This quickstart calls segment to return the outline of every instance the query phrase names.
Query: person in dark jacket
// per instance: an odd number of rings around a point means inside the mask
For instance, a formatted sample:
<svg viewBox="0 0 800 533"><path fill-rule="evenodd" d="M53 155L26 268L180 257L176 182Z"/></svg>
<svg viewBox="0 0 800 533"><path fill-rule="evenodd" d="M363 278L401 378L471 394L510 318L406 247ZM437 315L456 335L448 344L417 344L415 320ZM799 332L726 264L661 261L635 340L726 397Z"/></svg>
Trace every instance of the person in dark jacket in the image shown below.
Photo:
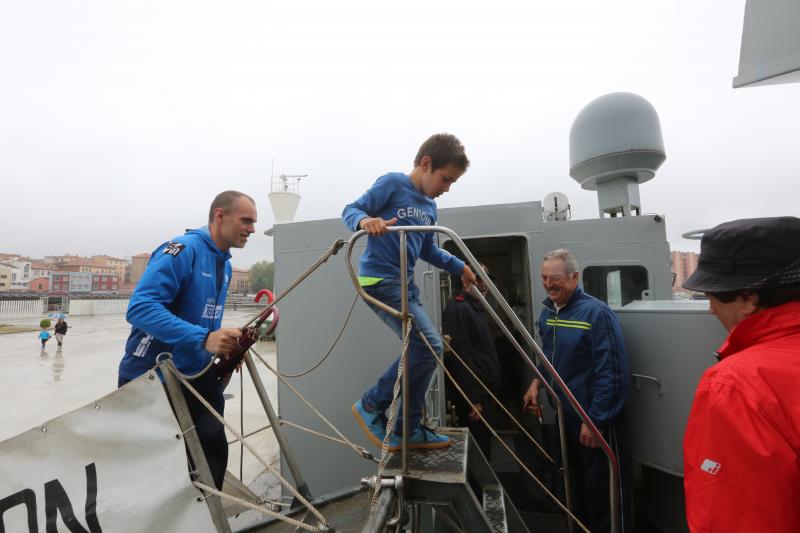
<svg viewBox="0 0 800 533"><path fill-rule="evenodd" d="M450 336L452 348L468 366L469 370L451 353L446 357L445 362L448 369L470 400L468 404L458 391L454 390L448 396L455 405L459 423L468 428L486 457L490 458L491 443L492 435L478 416L478 412L494 427L497 417L496 405L485 390L471 374L470 369L490 390L497 391L500 386L500 375L498 358L485 311L478 300L468 292L459 289L444 309L442 321L443 333ZM478 274L476 286L485 297L488 289L482 277L488 275L488 270L481 264L483 272Z"/></svg>
<svg viewBox="0 0 800 533"><path fill-rule="evenodd" d="M183 374L196 374L205 368L215 355L225 357L236 347L241 333L238 328L221 328L222 315L231 274L230 248L243 248L254 229L257 216L255 202L248 196L238 191L226 191L218 195L211 204L208 225L174 238L156 248L130 300L126 319L133 325L119 369L118 387L121 387L154 367L158 353L171 352L176 368ZM227 465L228 449L224 428L189 391L182 386L185 397L216 486L221 490ZM220 415L224 414L223 381L214 367L190 382Z"/></svg>
<svg viewBox="0 0 800 533"><path fill-rule="evenodd" d="M585 293L578 286L579 277L578 264L573 254L567 250L561 249L546 253L541 268L542 282L548 296L538 322L543 352L619 458L619 444L614 422L625 404L628 388L628 363L620 325L614 312L603 302ZM567 434L568 458L572 479L576 516L593 532L601 532L610 530L609 470L606 456L600 448L600 443L581 420L563 395L559 393L564 409L564 418ZM533 378L523 400L526 410L542 414L538 399L541 384L538 378Z"/></svg>
<svg viewBox="0 0 800 533"><path fill-rule="evenodd" d="M63 344L63 338L67 332L68 326L66 322L63 318L59 318L54 328L55 336L58 344L58 348L61 348Z"/></svg>

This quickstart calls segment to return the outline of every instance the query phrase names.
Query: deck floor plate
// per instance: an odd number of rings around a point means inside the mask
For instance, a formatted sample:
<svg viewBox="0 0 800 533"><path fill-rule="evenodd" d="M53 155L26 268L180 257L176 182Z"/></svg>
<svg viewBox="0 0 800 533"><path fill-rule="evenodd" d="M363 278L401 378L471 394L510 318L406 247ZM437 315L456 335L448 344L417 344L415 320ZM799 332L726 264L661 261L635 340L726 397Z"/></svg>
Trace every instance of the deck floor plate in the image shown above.
<svg viewBox="0 0 800 533"><path fill-rule="evenodd" d="M446 483L465 483L467 467L467 430L463 428L438 428L437 432L446 435L453 441L450 447L442 449L420 450L411 450L409 460L409 475L416 478ZM399 451L391 454L385 470L384 475L400 475L402 470L402 458Z"/></svg>

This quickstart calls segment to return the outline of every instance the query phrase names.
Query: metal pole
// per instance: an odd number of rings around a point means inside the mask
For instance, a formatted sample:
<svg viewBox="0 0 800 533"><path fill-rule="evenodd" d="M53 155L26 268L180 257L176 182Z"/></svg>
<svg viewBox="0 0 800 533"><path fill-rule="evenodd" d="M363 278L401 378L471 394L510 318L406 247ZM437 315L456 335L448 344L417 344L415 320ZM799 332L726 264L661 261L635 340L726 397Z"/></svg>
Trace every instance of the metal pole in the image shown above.
<svg viewBox="0 0 800 533"><path fill-rule="evenodd" d="M543 365L583 422L600 443L610 465L610 485L615 488L610 491L610 529L612 533L618 533L620 529L619 486L619 465L615 455L609 444L567 386L519 318L514 312L491 280L487 278L485 282L489 291L515 326L525 340L530 349L534 351ZM433 227L428 229L441 232L449 236L462 252L470 264L477 268L479 264L475 258L457 234L448 228L440 227ZM528 360L529 366L533 363Z"/></svg>
<svg viewBox="0 0 800 533"><path fill-rule="evenodd" d="M352 254L355 242L361 237L368 234L364 230L360 230L352 235L347 244L346 257L346 265L355 289L362 299L371 304L385 311L398 319L402 319L402 313L367 293L360 284L355 270L352 263ZM401 271L401 276L403 275Z"/></svg>
<svg viewBox="0 0 800 533"><path fill-rule="evenodd" d="M481 303L486 311L494 320L510 342L523 359L530 367L542 383L548 393L554 401L556 405L560 442L565 493L566 495L566 507L571 513L573 510L573 496L571 490L571 484L569 472L569 466L566 442L566 433L563 414L563 406L560 398L556 395L555 391L532 361L508 328L488 302L478 290L473 285L472 293ZM574 522L570 519L569 524L570 531L574 531Z"/></svg>
<svg viewBox="0 0 800 533"><path fill-rule="evenodd" d="M394 488L388 487L383 487L373 516L362 530L362 533L382 533L385 531L386 523L390 518L393 511L397 496Z"/></svg>
<svg viewBox="0 0 800 533"><path fill-rule="evenodd" d="M341 239L337 239L329 249L313 264L276 297L273 302L266 306L263 311L249 320L242 328L246 328L253 323L268 309L273 307L286 296L296 287L332 256L338 253L339 249L347 243Z"/></svg>
<svg viewBox="0 0 800 533"><path fill-rule="evenodd" d="M282 455L287 464L296 486L297 491L307 500L311 501L312 497L308 487L302 475L297 462L280 428L280 421L274 411L266 390L250 354L248 350L244 357L244 360L270 424L273 430Z"/></svg>
<svg viewBox="0 0 800 533"><path fill-rule="evenodd" d="M180 384L173 373L174 367L170 356L161 358L158 364L167 386L167 392L180 427L194 467L198 481L209 487L216 487L204 452L198 436ZM218 532L223 533L230 533L231 531L220 497L212 494L207 494L205 499L213 522Z"/></svg>
<svg viewBox="0 0 800 533"><path fill-rule="evenodd" d="M615 455L609 444L567 386L519 318L502 296L492 281L487 278L485 282L490 292L523 337L530 349L534 351L543 365L583 422L600 443L610 465L610 486L615 488L610 493L610 532L615 533L620 532L619 481L619 465ZM457 234L448 228L440 227L435 227L434 231L439 231L449 236L462 252L470 264L477 268L478 262Z"/></svg>
<svg viewBox="0 0 800 533"><path fill-rule="evenodd" d="M401 450L402 456L402 475L408 475L408 430L409 408L409 389L410 385L408 361L408 348L401 353L403 371L402 380L402 446ZM404 336L411 333L408 330L409 321L408 304L407 245L406 247L407 236L405 231L399 231L400 263L401 301L401 314L402 330L401 341L404 340Z"/></svg>

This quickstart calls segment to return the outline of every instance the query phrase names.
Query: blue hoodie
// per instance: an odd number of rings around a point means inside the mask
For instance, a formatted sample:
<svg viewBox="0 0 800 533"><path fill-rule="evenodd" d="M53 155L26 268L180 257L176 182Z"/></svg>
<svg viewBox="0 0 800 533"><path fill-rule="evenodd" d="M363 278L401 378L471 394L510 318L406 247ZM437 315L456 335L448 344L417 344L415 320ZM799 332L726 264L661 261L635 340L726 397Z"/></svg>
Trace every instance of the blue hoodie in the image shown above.
<svg viewBox="0 0 800 533"><path fill-rule="evenodd" d="M207 226L188 232L156 248L131 298L126 317L132 328L119 369L119 377L132 380L156 365L155 358L161 352L171 352L176 366L183 373L192 374L202 370L212 358L212 354L204 349L207 334L220 328L228 286L231 275L230 254L219 249L212 240Z"/></svg>
<svg viewBox="0 0 800 533"><path fill-rule="evenodd" d="M367 217L377 217L386 220L397 217L397 226L436 225L437 209L435 201L416 188L408 175L401 173L389 173L379 178L359 199L345 207L342 214L343 223L352 231L357 231L361 220ZM368 238L366 251L362 254L359 264L359 276L366 277L399 279L399 235L395 233ZM464 269L464 262L438 247L434 234L430 232L422 233L411 233L407 234L407 255L408 279L412 281L415 263L419 257L432 265L454 274L461 274Z"/></svg>
<svg viewBox="0 0 800 533"><path fill-rule="evenodd" d="M614 312L603 302L577 288L568 303L558 311L551 300L547 299L543 302L545 306L538 321L543 351L578 401L598 428L604 430L617 417L624 406L628 391L628 362L620 324ZM568 430L577 431L581 425L578 415L556 387L554 387L562 400ZM553 383L547 372L542 369L542 374Z"/></svg>

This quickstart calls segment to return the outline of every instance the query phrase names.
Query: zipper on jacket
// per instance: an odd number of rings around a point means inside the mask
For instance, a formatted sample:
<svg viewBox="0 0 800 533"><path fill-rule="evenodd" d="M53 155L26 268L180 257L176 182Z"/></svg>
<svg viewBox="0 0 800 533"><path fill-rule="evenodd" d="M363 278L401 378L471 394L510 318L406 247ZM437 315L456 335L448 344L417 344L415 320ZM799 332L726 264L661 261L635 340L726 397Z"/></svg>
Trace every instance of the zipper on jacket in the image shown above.
<svg viewBox="0 0 800 533"><path fill-rule="evenodd" d="M216 269L217 271L217 295L215 305L214 318L212 318L212 327L216 320L216 308L219 304L223 286L224 288L225 261L221 261L221 270L220 267L220 263L218 260ZM220 327L221 325L222 314L225 310L220 309L221 314L220 319Z"/></svg>
<svg viewBox="0 0 800 533"><path fill-rule="evenodd" d="M560 310L557 307L555 314L553 329L553 341L552 362L553 368L557 373L556 366L556 338L558 329L557 322ZM555 388L555 381L554 376L550 375L550 381L551 387Z"/></svg>

